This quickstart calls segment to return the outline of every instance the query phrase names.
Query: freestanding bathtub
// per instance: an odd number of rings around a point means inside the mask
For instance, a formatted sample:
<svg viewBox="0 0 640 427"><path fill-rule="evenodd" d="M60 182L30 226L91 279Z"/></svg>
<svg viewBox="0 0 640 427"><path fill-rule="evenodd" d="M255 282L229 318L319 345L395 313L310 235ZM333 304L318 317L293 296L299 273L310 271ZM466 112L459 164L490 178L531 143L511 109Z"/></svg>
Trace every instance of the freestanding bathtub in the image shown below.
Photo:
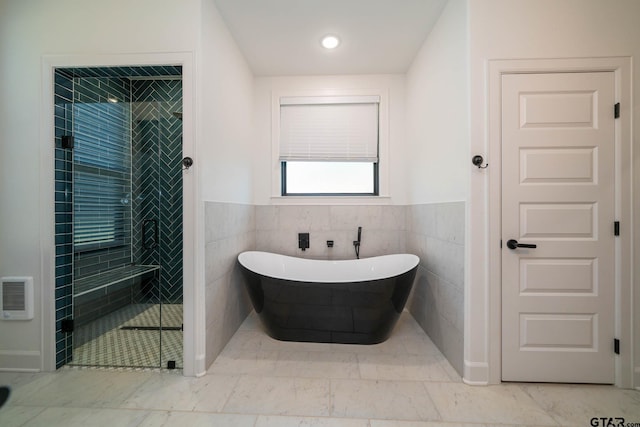
<svg viewBox="0 0 640 427"><path fill-rule="evenodd" d="M238 259L252 303L269 335L277 340L356 344L373 344L382 342L388 338L407 301L415 276L419 260L417 256L409 254L394 254L356 260L311 260L264 252L250 251L239 254Z"/></svg>

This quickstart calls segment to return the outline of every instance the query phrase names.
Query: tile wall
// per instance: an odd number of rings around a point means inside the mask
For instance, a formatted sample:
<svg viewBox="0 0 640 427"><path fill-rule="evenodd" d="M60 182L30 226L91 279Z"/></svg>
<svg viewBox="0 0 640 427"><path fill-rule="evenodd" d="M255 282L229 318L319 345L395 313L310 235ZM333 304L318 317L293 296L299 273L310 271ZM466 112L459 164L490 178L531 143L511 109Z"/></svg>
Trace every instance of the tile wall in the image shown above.
<svg viewBox="0 0 640 427"><path fill-rule="evenodd" d="M414 253L420 257L421 261L411 297L408 303L408 307L413 316L461 376L463 368L464 308L464 259L465 202L460 202L416 205L407 207L407 252Z"/></svg>
<svg viewBox="0 0 640 427"><path fill-rule="evenodd" d="M183 295L182 247L183 243L182 224L183 220L182 209L182 120L175 116L174 112L182 112L182 81L161 79L139 80L131 81L133 107L132 112L133 176L132 180L133 194L137 196L133 202L133 260L141 264L161 265L160 285L155 287L153 292L158 292L153 297L163 303L181 304ZM157 220L159 228L158 246L146 250L142 237L142 226L145 219Z"/></svg>
<svg viewBox="0 0 640 427"><path fill-rule="evenodd" d="M56 364L57 368L70 361L72 356L72 337L68 334L62 332L61 321L73 315L72 287L73 275L73 205L72 192L73 154L71 150L62 148L61 136L68 135L72 132L73 79L72 75L58 70L55 74L54 100L55 146L55 164L54 168L55 180L55 299L56 319L55 332L56 354Z"/></svg>
<svg viewBox="0 0 640 427"><path fill-rule="evenodd" d="M257 250L317 259L346 259L355 258L355 251L353 241L357 239L357 228L362 226L360 256L365 257L404 252L405 244L405 206L387 206L369 205L348 206L256 206L256 240ZM304 251L298 249L298 233L310 233L310 247ZM327 246L328 239L334 242L333 249Z"/></svg>
<svg viewBox="0 0 640 427"><path fill-rule="evenodd" d="M250 301L245 289L237 262L237 255L244 251L255 249L256 208L252 205L214 202L205 202L205 266L206 332L206 366L210 366L236 331L252 309Z"/></svg>
<svg viewBox="0 0 640 427"><path fill-rule="evenodd" d="M74 95L73 134L75 138L74 154L77 158L74 167L75 181L81 177L78 157L81 152L94 153L91 148L80 151L81 146L100 147L95 151L106 150L117 150L126 153L123 158L125 168L120 171L118 166L111 168L100 166L85 167L92 174L101 174L103 180L87 191L93 194L93 189L102 195L108 194L116 188L122 188L121 193L125 195L131 193L131 175L129 155L131 150L129 101L131 88L129 79L118 77L74 77ZM74 253L74 279L86 277L131 263L131 208L123 207L122 212L122 239L118 244ZM129 281L114 288L109 288L102 292L89 293L74 299L73 315L75 327L79 327L130 303L131 295L129 288L133 282ZM76 207L82 207L83 202L76 185L73 195ZM116 98L121 102L114 104L108 102L108 98Z"/></svg>
<svg viewBox="0 0 640 427"><path fill-rule="evenodd" d="M212 363L252 308L237 267L237 255L246 250L257 250L317 259L355 259L353 242L357 237L357 227L362 226L361 250L360 255L364 257L407 252L420 256L421 262L412 294L407 307L458 372L462 372L463 352L464 223L465 207L463 202L408 206L293 206L257 206L207 202L205 206L206 228L207 367ZM310 233L310 247L304 251L298 250L298 235L301 231ZM334 248L328 248L326 240L334 240Z"/></svg>

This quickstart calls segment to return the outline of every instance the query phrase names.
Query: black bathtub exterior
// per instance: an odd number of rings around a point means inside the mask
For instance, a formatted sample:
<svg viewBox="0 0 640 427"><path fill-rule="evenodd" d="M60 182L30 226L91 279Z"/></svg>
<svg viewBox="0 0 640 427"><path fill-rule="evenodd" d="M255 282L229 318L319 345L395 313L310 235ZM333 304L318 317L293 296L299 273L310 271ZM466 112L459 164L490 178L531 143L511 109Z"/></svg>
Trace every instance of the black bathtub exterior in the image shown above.
<svg viewBox="0 0 640 427"><path fill-rule="evenodd" d="M353 344L375 344L385 341L390 335L406 303L416 275L417 267L395 277L352 283L318 283L284 280L261 275L250 270L240 264L251 301L267 332L274 339L289 341Z"/></svg>

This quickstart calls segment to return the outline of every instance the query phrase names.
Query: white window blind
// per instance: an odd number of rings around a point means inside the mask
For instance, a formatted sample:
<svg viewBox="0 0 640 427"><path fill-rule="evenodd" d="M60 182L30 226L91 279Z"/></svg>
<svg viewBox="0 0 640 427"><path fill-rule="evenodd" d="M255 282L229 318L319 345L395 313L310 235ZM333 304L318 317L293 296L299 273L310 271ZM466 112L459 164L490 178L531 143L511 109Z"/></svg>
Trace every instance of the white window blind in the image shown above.
<svg viewBox="0 0 640 427"><path fill-rule="evenodd" d="M379 97L374 96L366 97L318 97L280 98L280 161L351 161L378 162L378 113Z"/></svg>
<svg viewBox="0 0 640 427"><path fill-rule="evenodd" d="M74 248L76 252L120 245L124 244L131 207L128 202L128 195L131 191L131 158L130 113L129 105L125 103L112 104L108 103L75 103L73 111L75 146L73 150L74 161L73 182L74 194L73 198L74 214Z"/></svg>

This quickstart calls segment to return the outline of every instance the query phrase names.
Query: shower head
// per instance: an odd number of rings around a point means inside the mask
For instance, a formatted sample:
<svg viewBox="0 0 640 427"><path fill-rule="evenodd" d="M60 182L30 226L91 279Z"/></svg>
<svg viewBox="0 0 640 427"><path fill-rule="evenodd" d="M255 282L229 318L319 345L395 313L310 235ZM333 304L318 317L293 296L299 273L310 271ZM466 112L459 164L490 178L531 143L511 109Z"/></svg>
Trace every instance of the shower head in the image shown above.
<svg viewBox="0 0 640 427"><path fill-rule="evenodd" d="M182 120L182 117L183 113L181 112L173 112L173 115L177 118L181 120Z"/></svg>

